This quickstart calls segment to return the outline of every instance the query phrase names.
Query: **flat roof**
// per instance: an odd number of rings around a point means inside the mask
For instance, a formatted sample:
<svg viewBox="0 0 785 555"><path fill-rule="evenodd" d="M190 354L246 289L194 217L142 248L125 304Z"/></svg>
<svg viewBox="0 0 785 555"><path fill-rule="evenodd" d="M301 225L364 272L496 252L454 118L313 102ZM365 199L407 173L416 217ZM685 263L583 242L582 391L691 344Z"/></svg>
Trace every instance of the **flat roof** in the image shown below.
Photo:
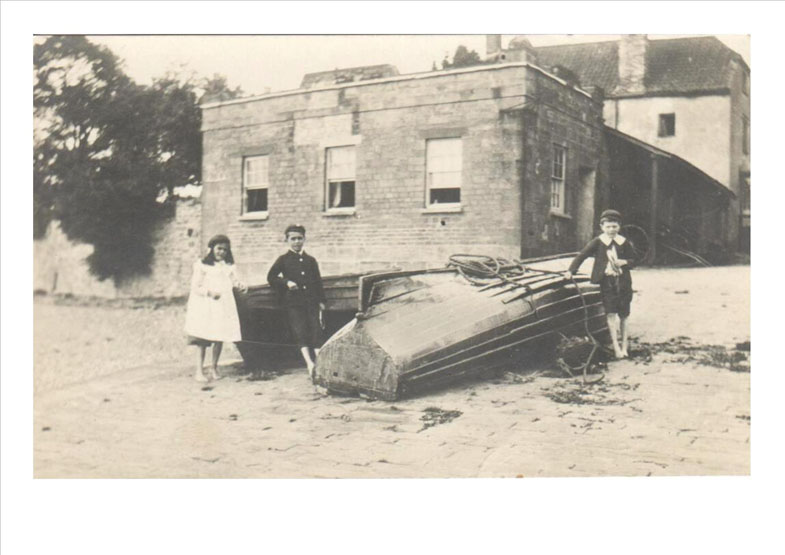
<svg viewBox="0 0 785 555"><path fill-rule="evenodd" d="M519 67L526 67L538 72L547 77L592 99L591 94L580 88L571 84L536 65L526 62L510 62L473 66L463 68L407 74L389 77L311 88L300 88L286 91L276 92L242 98L206 103L200 106L204 110L224 106L251 102L293 95L327 91L356 87L412 80L420 80L444 76L485 71L491 71Z"/></svg>

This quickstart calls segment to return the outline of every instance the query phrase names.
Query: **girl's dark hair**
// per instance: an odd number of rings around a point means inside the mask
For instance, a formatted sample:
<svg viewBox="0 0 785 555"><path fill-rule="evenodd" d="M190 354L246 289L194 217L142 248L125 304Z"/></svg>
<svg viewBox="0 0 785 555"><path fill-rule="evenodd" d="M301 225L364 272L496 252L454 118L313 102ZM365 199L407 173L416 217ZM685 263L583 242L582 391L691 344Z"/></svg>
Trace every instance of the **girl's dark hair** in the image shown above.
<svg viewBox="0 0 785 555"><path fill-rule="evenodd" d="M214 256L213 249L217 244L225 244L227 247L227 253L225 257L225 262L229 264L234 264L234 260L231 249L231 244L229 239L227 236L219 234L214 236L209 240L208 245L209 251L207 255L202 259L202 263L208 265L214 265L216 261Z"/></svg>

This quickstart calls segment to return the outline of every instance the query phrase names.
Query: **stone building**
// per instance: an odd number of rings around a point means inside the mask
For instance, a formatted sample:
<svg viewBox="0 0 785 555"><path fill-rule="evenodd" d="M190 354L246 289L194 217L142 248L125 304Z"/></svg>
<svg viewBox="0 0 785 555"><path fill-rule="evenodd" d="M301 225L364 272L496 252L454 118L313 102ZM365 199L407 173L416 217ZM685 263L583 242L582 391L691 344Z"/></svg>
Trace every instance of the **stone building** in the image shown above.
<svg viewBox="0 0 785 555"><path fill-rule="evenodd" d="M625 35L621 40L542 47L535 49L539 65L553 73L563 68L570 72L581 86L599 86L605 91L604 118L606 125L687 161L727 188L732 193L723 217L721 241L728 250L749 250L750 202L750 69L741 57L714 37L699 37L650 40L644 35ZM489 40L488 56L498 55L497 39Z"/></svg>
<svg viewBox="0 0 785 555"><path fill-rule="evenodd" d="M262 283L273 259L284 250L283 229L292 222L307 226L307 247L320 261L324 275L395 267L410 269L445 265L449 254L471 252L515 258L573 251L593 235L605 163L601 98L535 65L531 46L524 40L516 42L497 63L451 70L401 75L390 65L306 75L301 89L241 99L203 104L203 195L202 242L217 232L229 234L237 262L250 283Z"/></svg>

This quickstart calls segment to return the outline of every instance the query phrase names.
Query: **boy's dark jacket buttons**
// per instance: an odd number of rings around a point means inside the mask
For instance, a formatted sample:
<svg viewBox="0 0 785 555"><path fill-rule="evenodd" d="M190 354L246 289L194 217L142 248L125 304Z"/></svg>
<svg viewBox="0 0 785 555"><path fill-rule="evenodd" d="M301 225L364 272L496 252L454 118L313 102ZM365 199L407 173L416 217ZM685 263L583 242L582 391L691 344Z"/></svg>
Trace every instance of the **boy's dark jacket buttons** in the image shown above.
<svg viewBox="0 0 785 555"><path fill-rule="evenodd" d="M297 254L290 250L278 258L269 270L267 277L268 282L279 294L285 306L300 306L308 304L316 304L320 302L325 302L325 298L318 264L315 258L304 252ZM297 284L297 289L291 290L287 288L287 281L291 281Z"/></svg>

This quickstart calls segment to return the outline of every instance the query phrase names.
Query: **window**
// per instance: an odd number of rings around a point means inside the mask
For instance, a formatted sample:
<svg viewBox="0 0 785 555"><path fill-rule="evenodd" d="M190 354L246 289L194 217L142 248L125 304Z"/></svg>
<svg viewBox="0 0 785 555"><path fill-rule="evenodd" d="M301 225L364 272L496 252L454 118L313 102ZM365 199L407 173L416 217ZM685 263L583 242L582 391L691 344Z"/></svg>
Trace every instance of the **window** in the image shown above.
<svg viewBox="0 0 785 555"><path fill-rule="evenodd" d="M662 137L673 136L675 135L675 114L672 113L668 114L659 114L659 123L658 136Z"/></svg>
<svg viewBox="0 0 785 555"><path fill-rule="evenodd" d="M262 156L244 157L243 168L244 213L254 213L267 212L268 208L269 162L269 156L266 155Z"/></svg>
<svg viewBox="0 0 785 555"><path fill-rule="evenodd" d="M553 144L553 154L551 184L551 199L550 206L552 211L564 214L566 211L565 185L566 163L566 158L567 152L566 148L560 145Z"/></svg>
<svg viewBox="0 0 785 555"><path fill-rule="evenodd" d="M462 138L446 138L444 139L430 139L426 141L426 207L450 205L455 206L461 203L462 159Z"/></svg>
<svg viewBox="0 0 785 555"><path fill-rule="evenodd" d="M751 197L750 176L749 174L742 175L741 186L741 206L743 215L749 215L751 211Z"/></svg>
<svg viewBox="0 0 785 555"><path fill-rule="evenodd" d="M742 116L742 150L744 154L749 154L750 148L750 124L748 116Z"/></svg>
<svg viewBox="0 0 785 555"><path fill-rule="evenodd" d="M341 209L355 209L355 190L356 156L354 146L344 146L326 149L327 181L326 186L326 211L341 211Z"/></svg>

